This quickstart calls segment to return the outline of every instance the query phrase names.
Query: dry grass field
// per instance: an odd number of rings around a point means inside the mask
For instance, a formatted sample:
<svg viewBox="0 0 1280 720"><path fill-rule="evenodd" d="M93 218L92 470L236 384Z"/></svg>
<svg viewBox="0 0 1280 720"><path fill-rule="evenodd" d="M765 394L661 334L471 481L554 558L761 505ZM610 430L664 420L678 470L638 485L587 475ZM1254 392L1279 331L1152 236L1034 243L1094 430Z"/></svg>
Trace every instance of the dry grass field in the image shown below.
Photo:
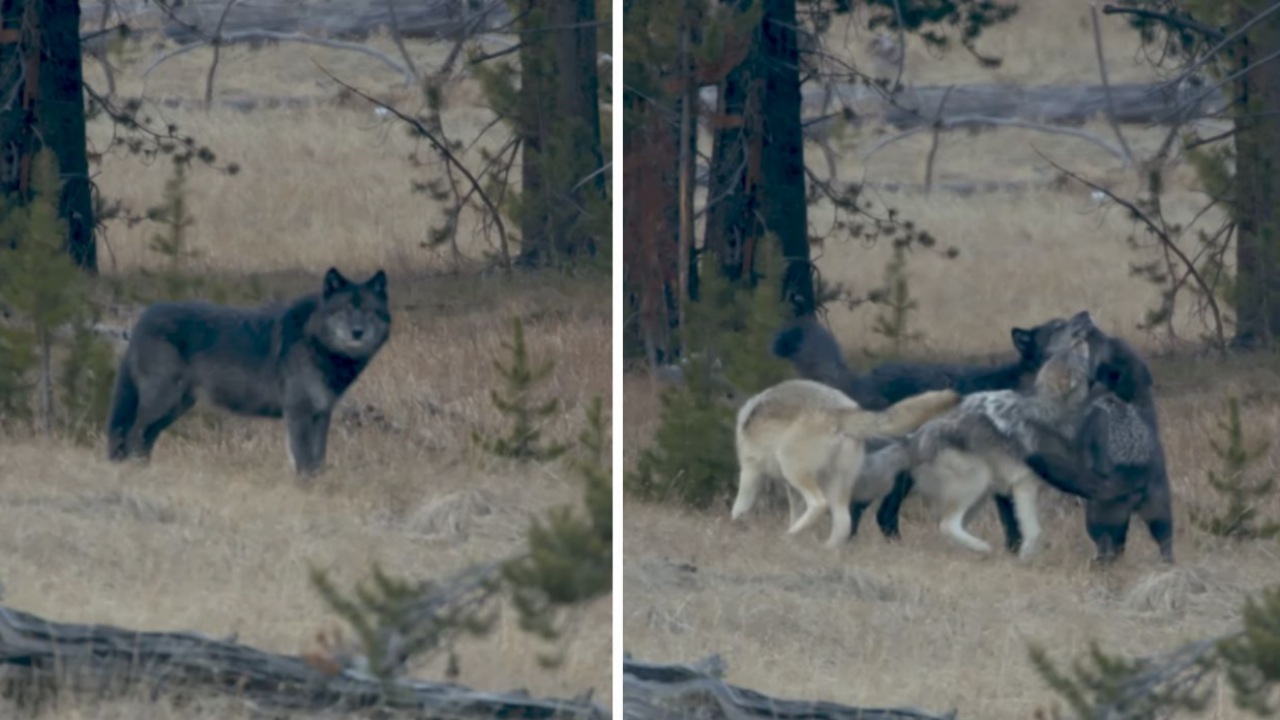
<svg viewBox="0 0 1280 720"><path fill-rule="evenodd" d="M1156 288L1129 276L1129 263L1149 260L1154 250L1132 250L1125 241L1133 226L1119 207L1093 201L1084 188L959 197L948 193L872 195L961 252L950 262L923 251L909 256L910 288L920 304L913 324L926 338L911 350L924 357L960 358L1011 354L1009 330L1088 308L1103 329L1131 340L1151 358L1176 504L1176 568L1163 567L1143 525L1132 526L1126 558L1104 573L1088 567L1094 551L1076 503L1050 491L1041 497L1049 548L1028 567L1003 552L985 560L948 544L918 496L904 506L902 544L888 544L868 515L858 536L837 554L821 549L827 519L803 537L784 540L785 512L753 512L740 526L729 523L729 501L705 514L628 501L625 513L625 649L643 660L680 662L722 653L731 682L783 697L824 699L869 706L909 705L988 720L1027 718L1054 698L1028 662L1027 642L1043 643L1059 661L1079 657L1093 639L1112 651L1150 655L1233 627L1245 595L1280 581L1275 543L1227 545L1192 526L1188 513L1215 506L1205 475L1219 465L1209 445L1229 394L1239 395L1248 442L1273 439L1280 427L1279 371L1269 360L1208 358L1134 329L1157 298ZM907 82L1097 83L1087 3L1025 0L1021 15L1009 26L983 36L979 48L1005 57L1003 69L982 71L961 51L939 59L912 45L907 58ZM1055 173L1035 150L1090 178L1128 193L1135 183L1107 154L1071 138L1004 130L974 135L955 133L942 137L935 177L966 180L1049 180ZM863 137L847 137L840 170L843 180L922 182L929 141L926 133L893 145L864 162L860 153L882 135L866 129ZM891 249L828 235L816 261L823 277L862 292L880 284ZM626 463L631 466L657 426L659 404L648 376L635 373L624 384ZM862 350L883 350L884 340L870 332L873 312L832 307L828 320L852 361L866 368ZM1138 39L1114 17L1103 17L1112 80L1137 81L1154 77L1133 61ZM1170 216L1187 220L1204 199L1186 166L1172 171L1164 206ZM869 33L837 26L826 39L856 56ZM995 543L1002 535L989 504L975 521L975 533ZM1156 145L1160 132L1125 128L1139 156ZM1182 306L1175 326L1182 338L1195 338L1200 328ZM811 213L814 234L826 235L832 211L821 206ZM1243 717L1224 696L1208 709L1213 718ZM1280 451L1273 447L1256 470L1274 474ZM823 155L815 150L806 159L825 178ZM1084 127L1112 140L1104 122ZM1262 510L1280 516L1279 498Z"/></svg>
<svg viewBox="0 0 1280 720"><path fill-rule="evenodd" d="M251 112L154 109L145 112L192 135L242 171L232 178L201 169L190 174L191 250L187 271L242 284L254 278L277 299L316 289L330 264L360 280L379 267L387 268L394 316L392 339L339 406L330 435L328 470L309 487L298 484L288 467L282 423L195 412L160 439L151 466L109 464L99 441L88 447L27 436L0 436L0 576L6 604L52 619L154 630L193 630L288 654L316 648L316 633L342 625L309 584L308 566L327 567L344 590L368 577L373 562L400 576L427 580L520 550L530 521L556 506L581 504L580 481L559 463L524 467L483 456L471 446L472 429L498 431L505 426L488 393L500 382L491 360L503 356L511 316L523 316L531 358L558 362L544 389L561 397L566 413L545 429L554 440L575 438L592 395L611 396L608 283L535 276L512 280L467 269L452 275L452 257L419 246L440 212L409 185L439 172L433 164L415 168L405 157L415 148L402 129L376 116L368 105L321 102L308 109ZM596 702L610 702L611 601L607 596L574 613L563 666L545 670L536 660L548 647L518 629L514 612L504 609L494 634L462 644L458 683L499 692L524 687L536 696L573 696L592 688ZM216 95L332 96L336 89L315 62L354 85L414 105L396 77L372 60L321 48L284 45L255 51L235 46L223 52ZM210 50L198 50L159 66L144 85L137 74L161 49L146 39L131 48L117 78L121 95L201 99ZM248 717L251 709L230 700L173 707L128 699L90 706L70 699L46 715L61 718ZM114 156L96 180L106 198L122 198L139 211L159 202L168 165ZM108 226L109 247L100 252L103 275L127 283L161 261L147 246L156 226ZM444 121L449 133L468 141L491 116L477 105L478 89L466 84L452 89ZM410 42L419 67L433 70L443 57L438 46ZM473 260L488 248L464 222L461 248ZM412 669L427 680L444 678L443 660ZM105 148L110 127L100 120L89 128L97 149ZM98 65L86 58L86 79L103 88ZM394 53L390 40L374 38L374 44ZM0 715L14 710L0 700Z"/></svg>

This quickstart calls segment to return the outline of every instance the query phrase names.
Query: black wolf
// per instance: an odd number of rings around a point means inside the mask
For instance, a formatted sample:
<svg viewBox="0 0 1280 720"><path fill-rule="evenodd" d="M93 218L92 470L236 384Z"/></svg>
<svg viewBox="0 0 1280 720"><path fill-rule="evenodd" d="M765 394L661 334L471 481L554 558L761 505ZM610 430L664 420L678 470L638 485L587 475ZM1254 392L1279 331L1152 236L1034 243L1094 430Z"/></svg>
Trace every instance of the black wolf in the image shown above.
<svg viewBox="0 0 1280 720"><path fill-rule="evenodd" d="M1153 377L1148 366L1130 345L1093 327L1088 336L1091 355L1095 360L1094 380L1105 390L1093 399L1073 437L1057 436L1058 442L1026 457L1027 465L1046 482L1064 492L1086 499L1086 528L1097 549L1096 561L1105 564L1123 555L1131 515L1138 515L1145 523L1165 562L1174 563L1172 546L1173 528L1172 499L1153 391Z"/></svg>
<svg viewBox="0 0 1280 720"><path fill-rule="evenodd" d="M791 321L775 334L772 350L776 356L790 361L800 377L824 383L841 390L865 409L879 409L924 391L951 388L964 395L983 391L1024 389L1029 387L1046 359L1078 338L1082 332L1078 315L1070 319L1055 318L1029 329L1012 327L1009 335L1019 357L1007 363L993 366L981 366L939 363L890 362L878 366L862 376L847 367L838 343L828 330L813 316L804 316ZM913 481L909 472L903 468L896 474L893 490L881 500L876 517L882 533L889 538L899 537L898 518L901 504L912 489ZM996 495L995 499L1009 543L1016 547L1021 542L1011 498ZM890 440L868 439L868 467L873 456L893 444ZM854 502L850 508L854 533L869 503ZM877 466L879 473L894 469L888 462Z"/></svg>
<svg viewBox="0 0 1280 720"><path fill-rule="evenodd" d="M201 399L241 415L285 419L289 454L297 474L307 476L323 467L331 410L388 339L391 325L385 272L380 270L364 283L354 283L332 267L325 273L322 291L295 299L289 304L243 309L196 302L158 303L147 308L136 323L117 374L108 423L108 457L115 462L131 457L149 458L157 437Z"/></svg>
<svg viewBox="0 0 1280 720"><path fill-rule="evenodd" d="M1068 345L1060 336L1068 327L1068 320L1055 319L1030 329L1011 328L1011 339L1018 356L1014 361L994 366L982 366L940 363L891 362L878 365L863 376L848 368L838 344L829 332L814 316L805 316L790 322L775 334L772 350L775 355L792 363L800 377L824 383L842 391L867 410L879 410L908 397L930 390L953 389L962 394L984 391L1017 389L1028 387L1045 360L1056 351Z"/></svg>

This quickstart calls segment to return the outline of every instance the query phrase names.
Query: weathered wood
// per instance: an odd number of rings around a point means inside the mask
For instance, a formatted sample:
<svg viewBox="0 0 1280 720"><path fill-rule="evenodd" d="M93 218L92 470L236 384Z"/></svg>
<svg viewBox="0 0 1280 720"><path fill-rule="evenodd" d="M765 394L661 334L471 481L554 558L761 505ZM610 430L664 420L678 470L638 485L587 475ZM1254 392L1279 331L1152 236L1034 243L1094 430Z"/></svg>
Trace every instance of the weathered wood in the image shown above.
<svg viewBox="0 0 1280 720"><path fill-rule="evenodd" d="M295 33L340 39L362 39L391 25L392 17L385 0L355 0L344 2L310 4L293 0L240 0L230 12L223 27L225 33L256 31ZM454 38L497 29L512 21L510 10L504 0L398 0L394 13L401 35L407 38ZM221 7L220 3L207 0L179 4L163 24L163 34L182 45L213 37Z"/></svg>
<svg viewBox="0 0 1280 720"><path fill-rule="evenodd" d="M532 698L522 690L504 694L473 690L453 684L405 680L383 683L357 669L334 666L326 670L315 659L271 653L229 640L220 640L189 632L146 632L108 626L51 622L34 615L0 605L0 666L5 666L5 689L14 694L52 686L62 690L107 692L142 688L153 696L169 688L189 694L198 691L224 694L243 699L260 708L317 711L350 711L374 707L411 716L462 718L579 718L590 720L609 718L609 711L586 699Z"/></svg>
<svg viewBox="0 0 1280 720"><path fill-rule="evenodd" d="M809 118L831 116L824 122L836 122L842 105L853 111L847 121L854 124L883 123L903 130L928 125L937 119L940 106L943 124L954 124L960 119L975 116L1009 120L1013 119L1054 125L1079 125L1104 116L1107 105L1106 89L1101 85L1066 85L1020 86L984 84L954 86L944 106L942 101L950 86L922 86L905 89L890 99L884 91L862 85L837 84L833 88L833 104L823 109L824 88L813 86L804 89L802 113ZM1111 85L1117 123L1125 124L1170 123L1183 110L1187 119L1204 118L1222 105L1221 93L1214 93L1194 103L1190 102L1200 90L1179 91L1178 86L1164 83L1132 83ZM700 97L708 107L714 107L716 89L711 87L702 89ZM812 126L825 121L820 120L809 124L810 133L820 129Z"/></svg>
<svg viewBox="0 0 1280 720"><path fill-rule="evenodd" d="M954 720L955 713L936 714L910 708L868 708L848 706L825 701L779 699L724 682L725 662L714 655L698 662L689 664L649 663L628 657L624 659L623 705L625 720L666 720L670 718L697 718L701 720L749 720L755 718L784 718L794 720Z"/></svg>

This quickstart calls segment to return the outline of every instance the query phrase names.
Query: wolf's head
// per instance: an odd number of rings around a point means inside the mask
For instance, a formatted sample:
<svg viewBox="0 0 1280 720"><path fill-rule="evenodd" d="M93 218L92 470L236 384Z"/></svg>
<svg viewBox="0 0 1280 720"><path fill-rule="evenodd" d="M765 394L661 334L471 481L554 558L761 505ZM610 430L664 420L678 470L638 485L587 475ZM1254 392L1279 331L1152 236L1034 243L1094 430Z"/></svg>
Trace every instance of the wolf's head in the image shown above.
<svg viewBox="0 0 1280 720"><path fill-rule="evenodd" d="M330 268L325 275L319 306L313 319L317 339L330 350L350 358L368 358L377 352L389 337L390 323L385 271L380 270L364 283L356 283L347 279L335 268Z"/></svg>
<svg viewBox="0 0 1280 720"><path fill-rule="evenodd" d="M1071 404L1082 404L1088 399L1091 374L1090 349L1086 338L1082 337L1073 341L1066 347L1052 354L1037 373L1035 385L1037 395L1056 399Z"/></svg>
<svg viewBox="0 0 1280 720"><path fill-rule="evenodd" d="M1038 369L1047 359L1069 347L1078 340L1088 339L1091 349L1095 344L1094 337L1105 337L1093 323L1088 311L1082 311L1068 318L1054 318L1044 323L1027 329L1017 327L1011 328L1011 339L1023 365L1031 369Z"/></svg>

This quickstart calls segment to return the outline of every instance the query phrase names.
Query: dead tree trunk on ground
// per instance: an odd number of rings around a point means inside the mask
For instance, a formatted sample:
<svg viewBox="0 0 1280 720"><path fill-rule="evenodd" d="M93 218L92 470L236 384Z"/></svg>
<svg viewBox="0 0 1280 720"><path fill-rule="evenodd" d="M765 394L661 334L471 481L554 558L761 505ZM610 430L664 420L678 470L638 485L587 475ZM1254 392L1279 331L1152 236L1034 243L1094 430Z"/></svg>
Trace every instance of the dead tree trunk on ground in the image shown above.
<svg viewBox="0 0 1280 720"><path fill-rule="evenodd" d="M5 667L0 688L7 696L36 703L44 692L86 691L101 695L144 688L150 696L169 688L188 694L197 691L242 698L260 708L301 711L350 711L372 708L414 716L465 718L517 717L604 720L610 713L590 701L534 698L521 691L504 694L473 690L453 684L403 680L386 682L323 658L283 655L194 633L134 631L110 626L58 623L0 605L0 666Z"/></svg>

